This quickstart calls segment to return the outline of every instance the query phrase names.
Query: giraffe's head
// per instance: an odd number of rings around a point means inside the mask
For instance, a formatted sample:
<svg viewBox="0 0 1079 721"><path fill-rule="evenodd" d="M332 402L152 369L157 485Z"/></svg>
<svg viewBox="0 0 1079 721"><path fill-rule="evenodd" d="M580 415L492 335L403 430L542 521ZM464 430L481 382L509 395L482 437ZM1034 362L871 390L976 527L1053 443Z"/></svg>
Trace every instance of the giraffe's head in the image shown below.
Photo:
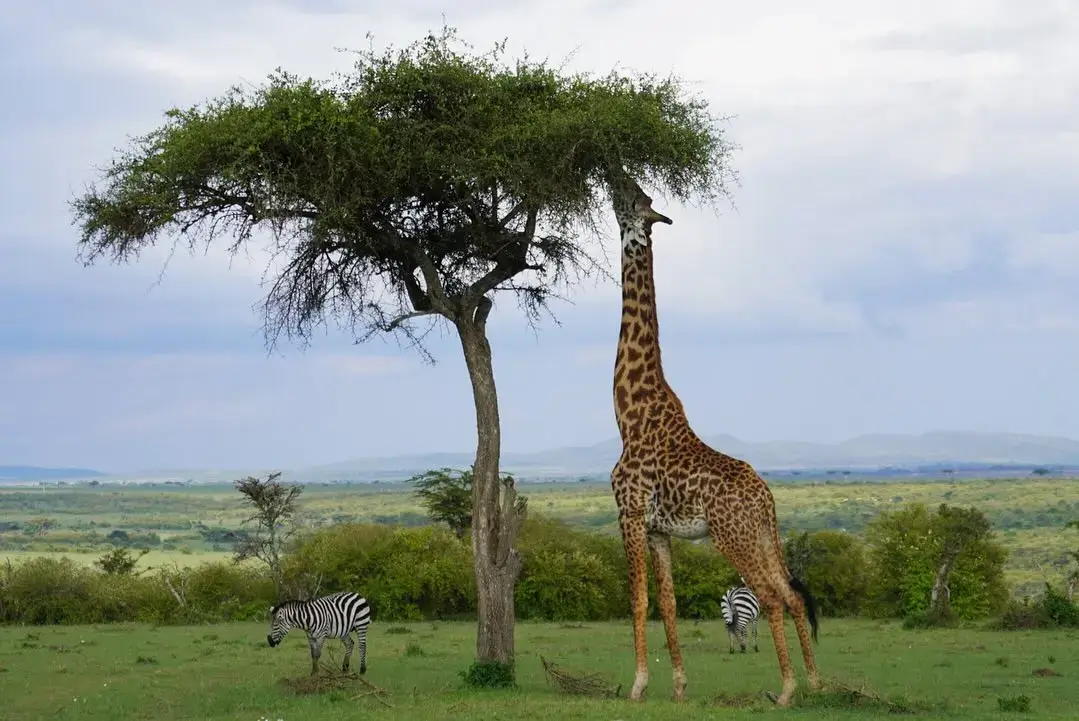
<svg viewBox="0 0 1079 721"><path fill-rule="evenodd" d="M623 174L611 182L612 190L612 200L616 217L619 224L623 250L629 250L648 246L651 241L652 226L656 223L674 224L671 219L653 209L651 197L645 193L635 181L627 175Z"/></svg>

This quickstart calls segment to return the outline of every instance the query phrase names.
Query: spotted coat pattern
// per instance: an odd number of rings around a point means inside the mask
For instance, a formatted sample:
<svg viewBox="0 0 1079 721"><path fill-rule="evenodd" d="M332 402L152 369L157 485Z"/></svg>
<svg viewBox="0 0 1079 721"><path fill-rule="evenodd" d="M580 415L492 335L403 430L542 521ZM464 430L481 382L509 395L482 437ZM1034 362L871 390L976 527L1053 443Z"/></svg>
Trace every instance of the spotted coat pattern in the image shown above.
<svg viewBox="0 0 1079 721"><path fill-rule="evenodd" d="M625 177L613 183L612 199L622 242L622 317L616 356L613 389L615 414L624 449L610 476L628 563L637 675L629 698L640 701L648 682L645 624L647 604L646 546L650 552L673 672L675 700L682 700L686 681L675 621L676 606L671 569L671 536L694 539L710 536L717 549L728 558L760 600L774 638L784 687L776 703L787 706L796 687L782 620L785 607L793 616L811 688L819 683L805 617L807 610L815 639L817 627L814 601L802 584L791 577L784 560L772 492L750 464L717 451L705 444L690 427L681 401L669 385L662 370L653 273L652 225L673 222L652 209L651 200L632 179Z"/></svg>

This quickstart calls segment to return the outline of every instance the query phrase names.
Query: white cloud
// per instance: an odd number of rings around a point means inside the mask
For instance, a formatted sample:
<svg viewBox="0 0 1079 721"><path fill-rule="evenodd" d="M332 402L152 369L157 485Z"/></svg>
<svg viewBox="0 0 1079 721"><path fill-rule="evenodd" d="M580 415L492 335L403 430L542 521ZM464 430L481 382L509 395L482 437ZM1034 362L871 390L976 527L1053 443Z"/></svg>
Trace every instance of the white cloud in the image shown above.
<svg viewBox="0 0 1079 721"><path fill-rule="evenodd" d="M744 149L733 157L745 183L736 196L739 212L715 216L686 208L669 208L676 226L660 229L657 271L662 303L673 310L713 314L718 322L736 326L857 331L867 327L853 300L837 301L835 290L851 277L893 277L900 272L944 273L963 269L979 251L977 231L1028 237L1037 231L1036 189L1017 199L1011 192L1018 181L1079 189L1079 142L1071 121L1079 84L1079 17L1068 5L1050 1L1023 4L962 0L884 5L834 0L810 7L787 0L751 5L680 0L663 6L566 0L560 3L469 6L446 17L481 49L508 35L511 52L569 60L568 67L603 72L615 67L681 74L706 95L719 113L736 113L728 133ZM332 12L310 13L281 3L130 11L170 17L150 35L110 24L76 26L52 38L66 62L151 79L178 103L195 102L236 82L259 82L277 66L318 77L349 67L350 59L333 48L363 46L370 30L376 45L409 43L440 23L440 14L422 4L373 11L368 3L341 3ZM254 281L263 269L259 261L243 262L226 277L221 256L182 262L184 276L218 284ZM134 128L115 128L111 137L152 128L162 108L147 108ZM940 187L940 198L915 201L898 197L924 187ZM608 298L617 291L606 285L579 293L585 303L596 293Z"/></svg>
<svg viewBox="0 0 1079 721"><path fill-rule="evenodd" d="M0 356L0 392L6 400L0 407L0 454L8 459L22 457L27 462L109 464L108 458L126 457L128 467L166 462L171 465L201 465L314 463L356 447L373 448L357 430L381 422L380 443L402 434L410 405L398 408L387 403L394 388L415 373L413 384L422 388L438 378L428 373L416 373L418 365L404 358L354 353L344 354L292 353L283 357L248 354L188 353L137 355L71 353ZM387 384L384 378L405 376Z"/></svg>
<svg viewBox="0 0 1079 721"><path fill-rule="evenodd" d="M1008 261L1017 269L1021 271L1033 270L1068 278L1073 278L1079 274L1079 230L1061 233L1046 233L1026 238L1015 238L1008 246Z"/></svg>

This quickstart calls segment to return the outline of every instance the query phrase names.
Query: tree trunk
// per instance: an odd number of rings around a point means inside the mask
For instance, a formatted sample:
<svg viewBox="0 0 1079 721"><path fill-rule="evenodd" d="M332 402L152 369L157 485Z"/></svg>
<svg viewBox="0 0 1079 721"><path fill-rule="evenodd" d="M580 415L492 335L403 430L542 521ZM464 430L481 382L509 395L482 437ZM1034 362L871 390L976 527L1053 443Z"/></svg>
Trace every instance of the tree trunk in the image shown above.
<svg viewBox="0 0 1079 721"><path fill-rule="evenodd" d="M943 619L950 617L950 590L948 584L951 571L958 555L958 551L951 553L947 553L938 569L931 592L929 612L932 618Z"/></svg>
<svg viewBox="0 0 1079 721"><path fill-rule="evenodd" d="M478 630L477 637L477 661L513 664L514 658L514 588L523 563L513 545L524 519L524 505L519 503L511 479L504 483L500 480L500 422L490 346L485 334L485 312L477 312L478 321L458 320L457 327L473 389L477 427L477 449L472 480L473 505L472 536L477 593Z"/></svg>

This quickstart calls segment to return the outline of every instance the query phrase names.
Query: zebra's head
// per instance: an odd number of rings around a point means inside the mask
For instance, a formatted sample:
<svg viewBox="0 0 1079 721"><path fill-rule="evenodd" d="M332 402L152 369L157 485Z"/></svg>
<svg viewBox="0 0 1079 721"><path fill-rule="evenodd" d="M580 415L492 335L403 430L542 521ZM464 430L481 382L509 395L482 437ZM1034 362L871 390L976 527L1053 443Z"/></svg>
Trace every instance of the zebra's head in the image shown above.
<svg viewBox="0 0 1079 721"><path fill-rule="evenodd" d="M271 625L267 640L270 647L274 647L281 643L281 642L293 625L290 605L287 601L272 606L270 610L270 615Z"/></svg>

